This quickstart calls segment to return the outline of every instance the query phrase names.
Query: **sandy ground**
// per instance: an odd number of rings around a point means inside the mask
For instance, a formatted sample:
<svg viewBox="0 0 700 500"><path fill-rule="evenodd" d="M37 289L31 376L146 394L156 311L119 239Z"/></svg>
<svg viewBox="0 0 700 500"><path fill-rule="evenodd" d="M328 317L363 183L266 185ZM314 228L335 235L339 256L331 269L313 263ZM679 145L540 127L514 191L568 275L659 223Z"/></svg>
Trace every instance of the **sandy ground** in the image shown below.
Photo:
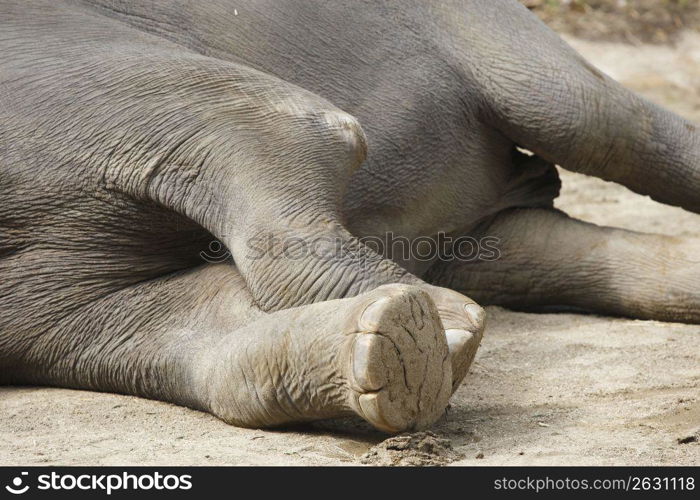
<svg viewBox="0 0 700 500"><path fill-rule="evenodd" d="M449 412L433 430L464 457L455 464L590 464L609 465L700 464L700 326L566 314L525 314L489 307L489 326L471 374L453 399ZM358 464L361 456L385 437L355 422L304 427L275 432L232 428L208 415L172 405L130 397L47 388L0 388L0 465L81 464L85 465ZM570 40L573 45L603 70L630 87L700 123L700 34L687 34L677 46L631 46ZM564 172L564 191L558 205L574 215L596 223L671 234L700 236L700 217L654 203L619 186Z"/></svg>

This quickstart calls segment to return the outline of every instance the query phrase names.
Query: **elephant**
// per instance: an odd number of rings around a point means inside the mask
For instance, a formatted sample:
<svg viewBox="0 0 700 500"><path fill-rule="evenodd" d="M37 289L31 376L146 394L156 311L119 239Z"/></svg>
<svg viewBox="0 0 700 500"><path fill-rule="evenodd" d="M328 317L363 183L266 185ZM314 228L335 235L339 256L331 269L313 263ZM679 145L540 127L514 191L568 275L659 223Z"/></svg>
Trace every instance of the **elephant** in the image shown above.
<svg viewBox="0 0 700 500"><path fill-rule="evenodd" d="M466 376L484 332L486 304L533 311L561 308L606 315L700 323L700 273L694 241L594 225L570 217L553 206L561 185L556 166L621 184L636 192L693 212L700 212L700 135L696 125L634 94L592 66L516 0L207 0L0 0L0 383L46 385L137 395L206 411L236 426L267 427L354 415L389 433L428 428L444 414L450 397ZM446 235L450 244L426 258L395 256L387 244L370 245L389 234L409 241ZM496 258L446 258L461 238L495 241ZM215 241L224 258L210 255Z"/></svg>

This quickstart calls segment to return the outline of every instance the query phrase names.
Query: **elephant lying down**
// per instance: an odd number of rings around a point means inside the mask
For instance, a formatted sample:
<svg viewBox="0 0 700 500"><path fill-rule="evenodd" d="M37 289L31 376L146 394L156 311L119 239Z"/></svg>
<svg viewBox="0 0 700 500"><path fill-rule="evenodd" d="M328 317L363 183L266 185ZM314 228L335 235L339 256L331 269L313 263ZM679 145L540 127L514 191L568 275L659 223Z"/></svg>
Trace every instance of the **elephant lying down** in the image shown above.
<svg viewBox="0 0 700 500"><path fill-rule="evenodd" d="M392 432L425 427L437 420L467 372L482 335L485 314L475 302L528 309L556 306L607 314L700 323L700 269L690 241L590 225L552 208L560 184L553 164L623 184L638 193L696 212L700 211L700 134L694 125L634 95L592 67L514 0L461 0L384 2L376 0L168 0L156 1L0 0L0 383L44 384L133 394L203 409L235 425L260 427L357 413L377 428ZM440 234L498 241L498 259L390 258L390 248L362 243L389 233L411 240ZM213 265L201 260L213 239L223 242L233 258ZM289 241L314 252L284 253ZM269 242L263 252L251 252L259 241Z"/></svg>

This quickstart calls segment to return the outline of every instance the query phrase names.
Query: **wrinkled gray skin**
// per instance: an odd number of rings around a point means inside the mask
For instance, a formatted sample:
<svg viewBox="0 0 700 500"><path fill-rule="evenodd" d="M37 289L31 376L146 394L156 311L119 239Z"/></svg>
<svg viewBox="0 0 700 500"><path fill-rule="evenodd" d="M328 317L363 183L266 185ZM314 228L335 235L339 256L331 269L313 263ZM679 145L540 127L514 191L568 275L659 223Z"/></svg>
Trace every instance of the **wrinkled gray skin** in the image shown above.
<svg viewBox="0 0 700 500"><path fill-rule="evenodd" d="M700 135L694 125L635 96L593 68L515 0L375 1L345 0L77 1L1 0L0 15L0 383L43 384L136 394L202 409L240 426L267 426L357 413L382 430L395 431L428 426L442 414L450 395L467 372L483 331L483 311L472 301L520 308L569 307L607 314L700 323L700 269L689 241L596 226L571 219L551 206L560 184L552 164L617 182L659 201L700 211ZM411 238L445 234L498 237L501 257L495 261L395 262L358 243L357 238L388 233ZM250 241L269 235L312 242L338 239L352 251L340 255L321 245L321 251L295 258L250 252ZM214 237L226 243L234 262L203 265L199 254ZM535 153L532 158L516 151L516 144Z"/></svg>

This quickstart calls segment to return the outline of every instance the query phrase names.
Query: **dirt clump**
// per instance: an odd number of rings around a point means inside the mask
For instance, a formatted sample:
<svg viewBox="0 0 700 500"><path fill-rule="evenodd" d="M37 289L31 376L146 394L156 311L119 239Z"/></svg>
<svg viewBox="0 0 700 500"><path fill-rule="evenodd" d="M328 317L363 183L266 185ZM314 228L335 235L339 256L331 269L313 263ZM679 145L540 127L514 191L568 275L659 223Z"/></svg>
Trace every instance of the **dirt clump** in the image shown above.
<svg viewBox="0 0 700 500"><path fill-rule="evenodd" d="M366 454L361 457L361 462L365 464L383 466L442 466L465 457L453 449L450 440L440 437L432 432L426 431L392 437L371 448Z"/></svg>

